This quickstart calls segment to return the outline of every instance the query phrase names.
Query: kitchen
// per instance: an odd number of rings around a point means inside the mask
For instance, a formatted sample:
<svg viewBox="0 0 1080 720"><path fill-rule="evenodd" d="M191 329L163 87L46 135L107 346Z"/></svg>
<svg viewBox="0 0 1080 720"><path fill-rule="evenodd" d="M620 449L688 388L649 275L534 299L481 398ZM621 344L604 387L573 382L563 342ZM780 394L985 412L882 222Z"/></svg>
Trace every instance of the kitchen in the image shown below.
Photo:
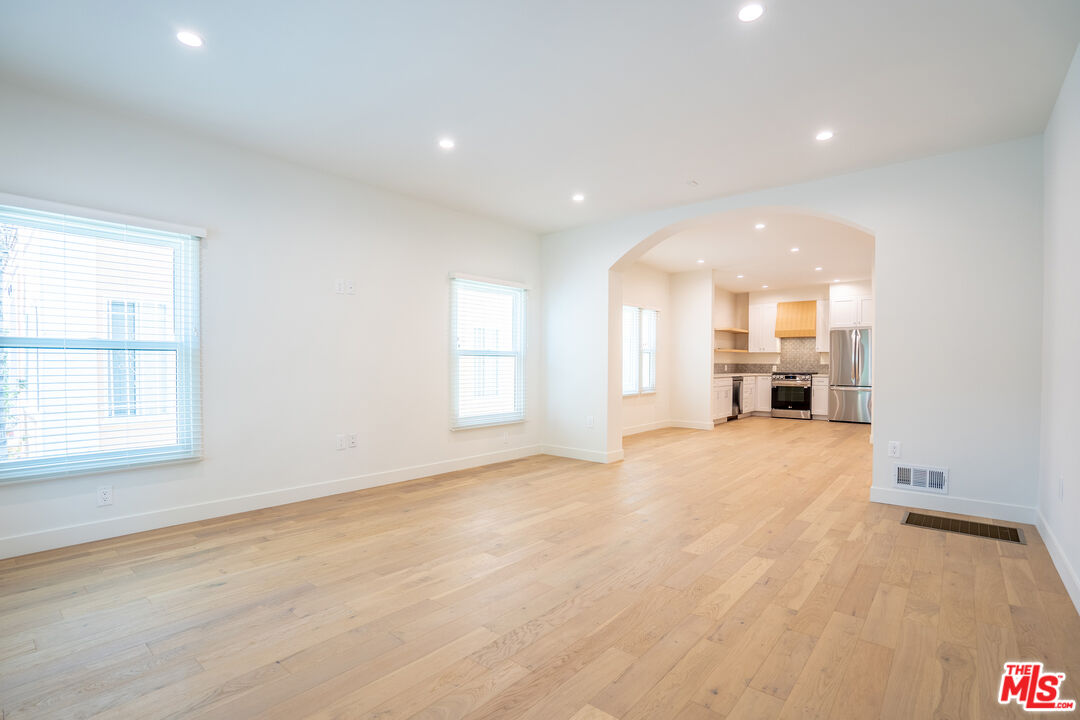
<svg viewBox="0 0 1080 720"><path fill-rule="evenodd" d="M714 289L714 369L710 407L715 424L757 415L778 418L869 423L871 417L873 296L869 280L795 289L782 292L733 294L716 285ZM839 359L830 365L830 357Z"/></svg>
<svg viewBox="0 0 1080 720"><path fill-rule="evenodd" d="M870 234L830 219L790 211L749 210L726 213L707 225L678 233L653 248L621 274L624 319L622 429L625 436L666 426L708 430L747 417L869 423L871 414L874 301L872 277L874 242ZM648 328L632 318L649 318Z"/></svg>

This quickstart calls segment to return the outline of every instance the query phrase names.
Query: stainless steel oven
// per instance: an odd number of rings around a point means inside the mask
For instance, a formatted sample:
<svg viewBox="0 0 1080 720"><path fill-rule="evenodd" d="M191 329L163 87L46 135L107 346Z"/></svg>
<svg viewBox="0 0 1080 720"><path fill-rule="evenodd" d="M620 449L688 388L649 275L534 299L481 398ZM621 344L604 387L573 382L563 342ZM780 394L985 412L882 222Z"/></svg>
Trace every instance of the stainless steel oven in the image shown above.
<svg viewBox="0 0 1080 720"><path fill-rule="evenodd" d="M783 418L811 419L812 387L812 373L773 373L772 378L772 391L771 416Z"/></svg>

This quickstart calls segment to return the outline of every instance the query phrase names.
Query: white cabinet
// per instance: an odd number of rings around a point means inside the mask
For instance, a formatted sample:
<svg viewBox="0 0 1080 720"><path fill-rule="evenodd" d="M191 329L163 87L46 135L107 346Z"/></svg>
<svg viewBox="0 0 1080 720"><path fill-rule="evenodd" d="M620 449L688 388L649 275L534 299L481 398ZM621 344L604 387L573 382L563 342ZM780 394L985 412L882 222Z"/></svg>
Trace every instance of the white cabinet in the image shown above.
<svg viewBox="0 0 1080 720"><path fill-rule="evenodd" d="M818 300L816 304L816 350L819 352L829 352L830 349L828 307L828 302L824 300Z"/></svg>
<svg viewBox="0 0 1080 720"><path fill-rule="evenodd" d="M756 411L756 378L750 377L744 377L742 385L742 394L740 399L741 403L741 412L746 413Z"/></svg>
<svg viewBox="0 0 1080 720"><path fill-rule="evenodd" d="M725 378L714 378L712 386L712 416L714 420L725 419L731 415L732 405L732 392L733 386L731 377Z"/></svg>
<svg viewBox="0 0 1080 720"><path fill-rule="evenodd" d="M756 379L757 383L756 395L757 409L760 412L771 412L771 395L772 391L771 382L771 376L761 376Z"/></svg>
<svg viewBox="0 0 1080 720"><path fill-rule="evenodd" d="M748 348L749 352L763 352L778 353L780 349L780 341L775 335L777 308L775 303L757 304L749 306L749 327Z"/></svg>
<svg viewBox="0 0 1080 720"><path fill-rule="evenodd" d="M814 376L812 382L812 405L811 412L814 417L828 417L828 378L825 376Z"/></svg>
<svg viewBox="0 0 1080 720"><path fill-rule="evenodd" d="M858 316L857 320L859 325L869 327L873 325L874 321L874 297L865 296L858 298Z"/></svg>
<svg viewBox="0 0 1080 720"><path fill-rule="evenodd" d="M874 300L872 296L860 296L848 298L835 298L830 300L829 309L829 324L833 327L869 327L873 325L874 317Z"/></svg>

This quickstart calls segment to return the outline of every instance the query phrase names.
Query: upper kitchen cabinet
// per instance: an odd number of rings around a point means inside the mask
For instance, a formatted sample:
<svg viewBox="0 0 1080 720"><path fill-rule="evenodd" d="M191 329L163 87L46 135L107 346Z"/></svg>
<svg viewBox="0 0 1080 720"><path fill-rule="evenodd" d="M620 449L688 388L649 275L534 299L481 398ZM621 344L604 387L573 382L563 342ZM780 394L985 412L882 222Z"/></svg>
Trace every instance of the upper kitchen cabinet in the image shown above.
<svg viewBox="0 0 1080 720"><path fill-rule="evenodd" d="M830 352L829 328L830 322L828 308L828 301L822 300L816 301L816 350L819 352Z"/></svg>
<svg viewBox="0 0 1080 720"><path fill-rule="evenodd" d="M757 352L780 353L780 341L776 336L777 305L772 303L749 305L749 327L748 348L750 352Z"/></svg>
<svg viewBox="0 0 1080 720"><path fill-rule="evenodd" d="M869 327L873 325L874 317L874 300L872 296L857 296L845 298L832 298L829 303L829 326L834 327Z"/></svg>

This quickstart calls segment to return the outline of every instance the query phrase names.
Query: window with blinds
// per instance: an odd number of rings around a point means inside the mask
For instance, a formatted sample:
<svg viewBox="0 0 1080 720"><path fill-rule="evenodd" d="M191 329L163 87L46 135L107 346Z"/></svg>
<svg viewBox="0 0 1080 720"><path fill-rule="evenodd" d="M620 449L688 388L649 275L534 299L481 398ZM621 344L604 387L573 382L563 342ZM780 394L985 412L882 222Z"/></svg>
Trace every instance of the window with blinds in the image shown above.
<svg viewBox="0 0 1080 720"><path fill-rule="evenodd" d="M0 480L55 476L198 457L201 452L201 422L199 400L198 291L199 239L192 236L0 205Z"/></svg>
<svg viewBox="0 0 1080 720"><path fill-rule="evenodd" d="M512 423L524 420L525 391L524 376L525 350L525 310L526 290L518 287L455 277L451 281L451 428L458 429Z"/></svg>
<svg viewBox="0 0 1080 720"><path fill-rule="evenodd" d="M623 342L622 353L622 381L623 395L632 395L655 392L656 388L656 356L658 311L634 306L623 306L622 329Z"/></svg>

